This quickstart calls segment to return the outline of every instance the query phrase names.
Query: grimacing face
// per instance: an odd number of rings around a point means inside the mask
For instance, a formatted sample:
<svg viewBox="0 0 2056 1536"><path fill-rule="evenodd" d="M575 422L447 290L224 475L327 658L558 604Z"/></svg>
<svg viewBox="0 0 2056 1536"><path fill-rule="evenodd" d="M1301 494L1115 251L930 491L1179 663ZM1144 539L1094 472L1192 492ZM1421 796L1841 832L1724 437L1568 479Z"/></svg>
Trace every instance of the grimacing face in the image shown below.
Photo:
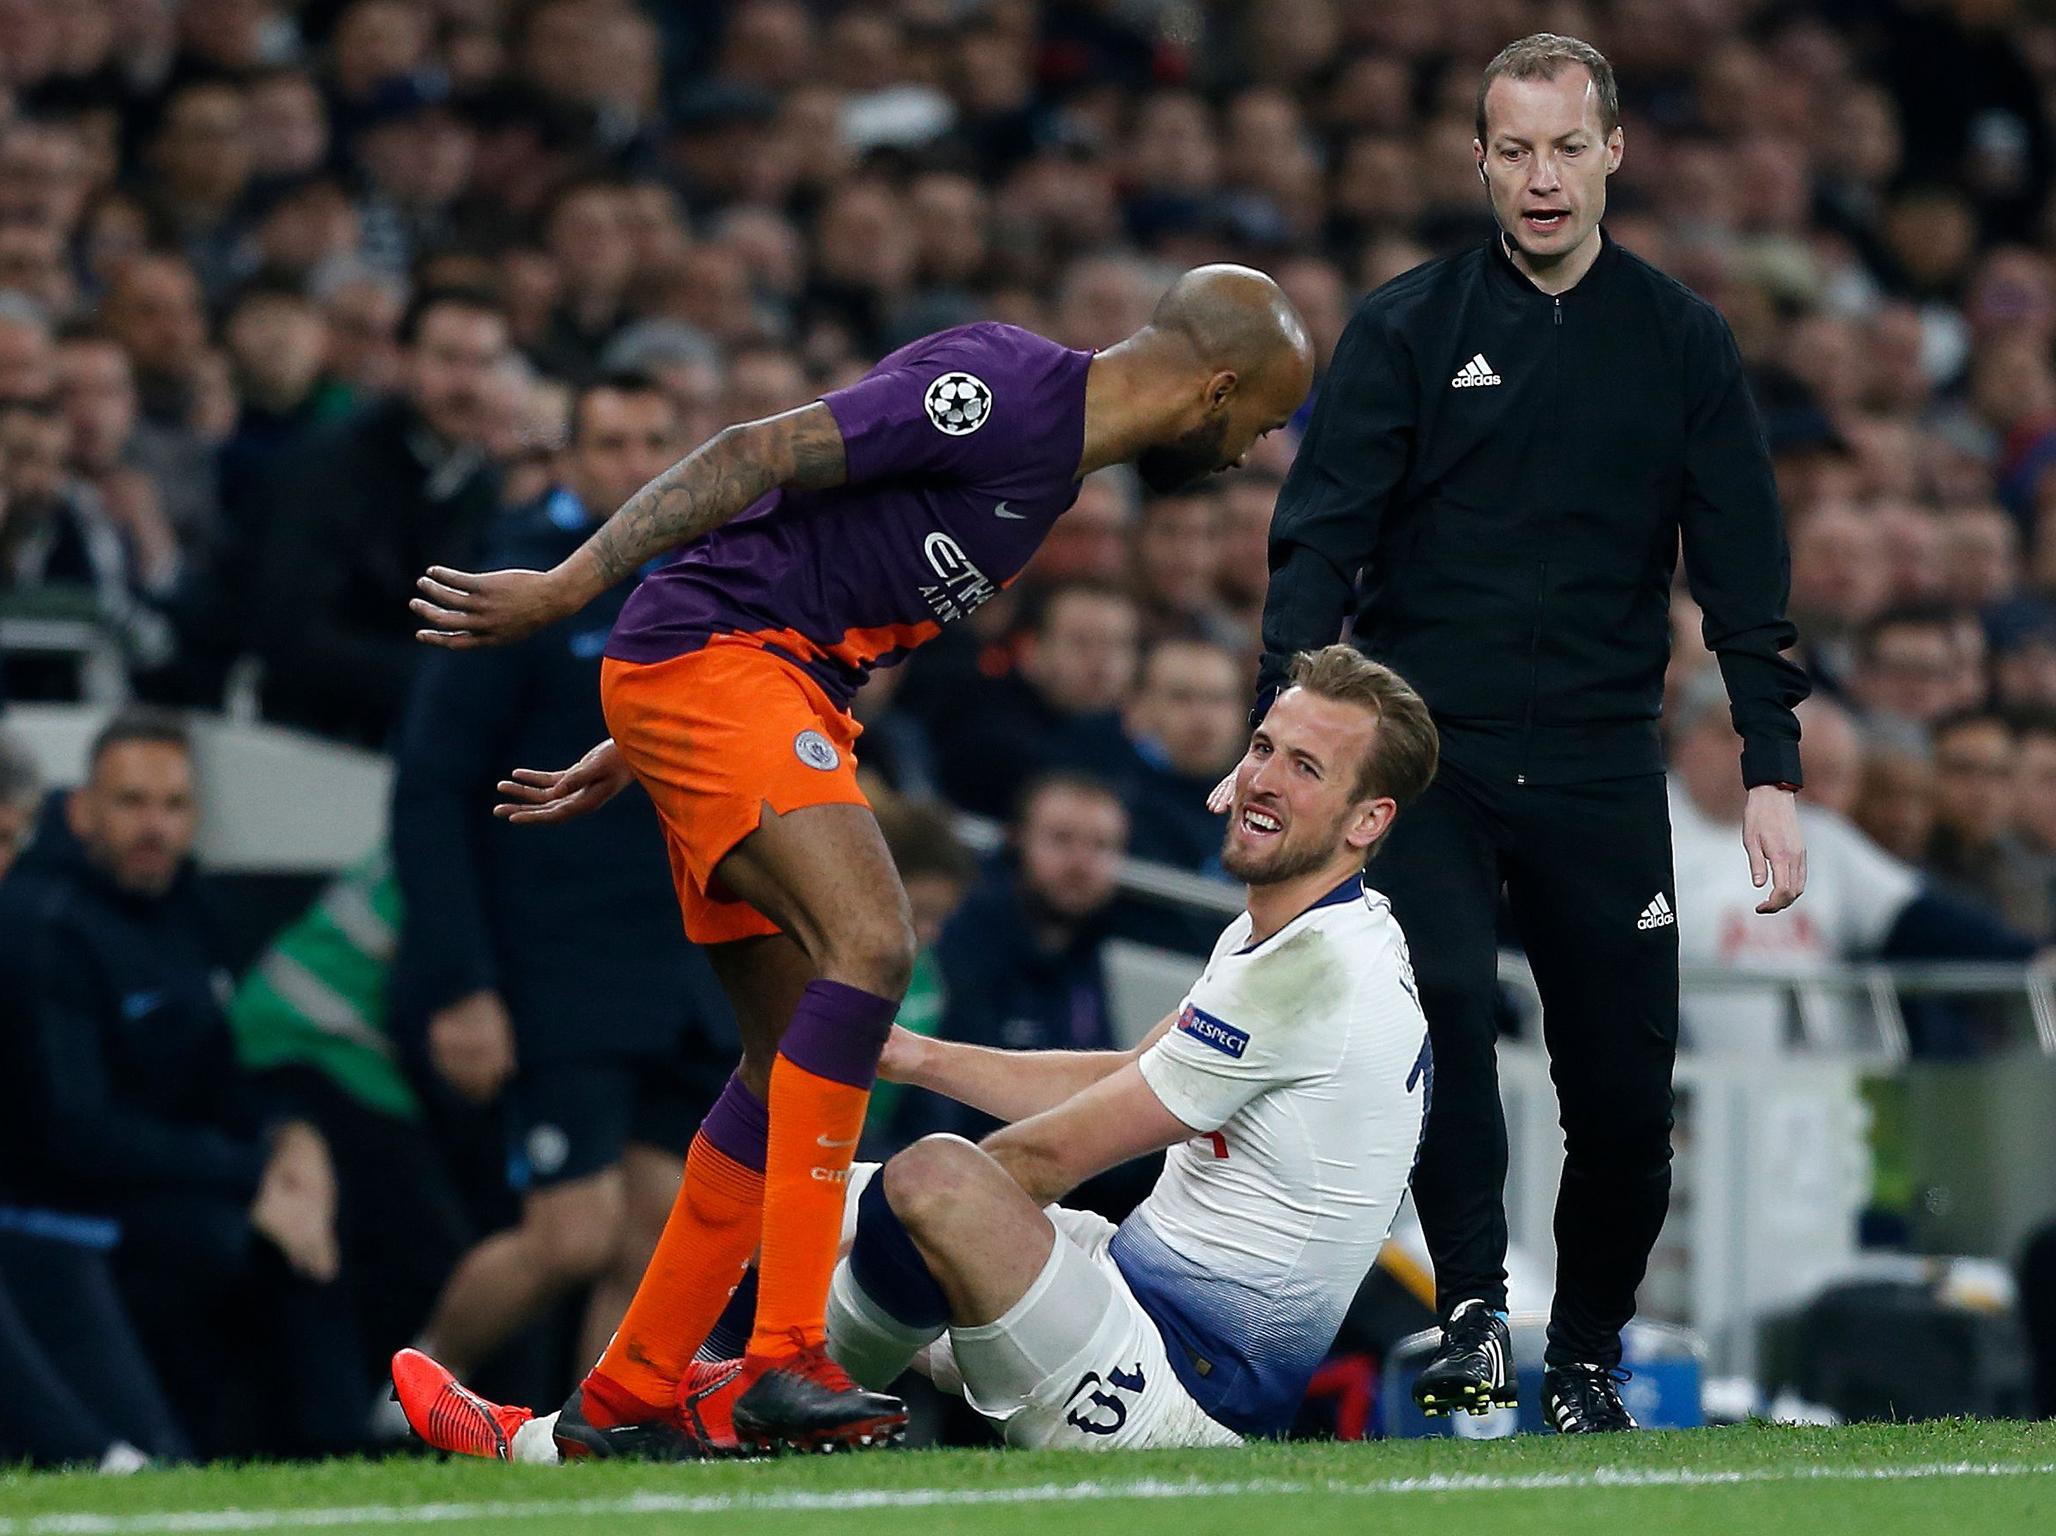
<svg viewBox="0 0 2056 1536"><path fill-rule="evenodd" d="M1231 877L1252 885L1278 884L1327 866L1361 865L1369 847L1385 832L1397 810L1394 800L1385 796L1358 797L1356 786L1365 754L1375 751L1376 717L1362 707L1314 695L1297 686L1280 695L1255 731L1237 769L1222 853L1223 867Z"/></svg>
<svg viewBox="0 0 2056 1536"><path fill-rule="evenodd" d="M1606 178L1620 165L1625 139L1618 125L1608 132L1603 125L1598 92L1585 66L1566 63L1550 78L1518 79L1501 75L1488 89L1485 104L1486 139L1473 146L1487 186L1495 219L1507 236L1535 266L1549 266L1570 255L1592 237L1606 210Z"/></svg>

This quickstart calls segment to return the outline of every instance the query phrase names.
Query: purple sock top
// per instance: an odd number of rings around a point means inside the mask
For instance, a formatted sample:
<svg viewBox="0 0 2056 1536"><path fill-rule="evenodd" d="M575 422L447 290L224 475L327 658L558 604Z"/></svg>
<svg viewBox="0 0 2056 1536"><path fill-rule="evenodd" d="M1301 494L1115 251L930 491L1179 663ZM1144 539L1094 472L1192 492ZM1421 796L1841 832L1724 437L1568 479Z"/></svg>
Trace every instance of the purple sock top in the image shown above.
<svg viewBox="0 0 2056 1536"><path fill-rule="evenodd" d="M794 1064L815 1075L868 1091L875 1080L877 1063L899 1007L896 1001L839 982L816 980L808 984L780 1043L780 1053Z"/></svg>
<svg viewBox="0 0 2056 1536"><path fill-rule="evenodd" d="M746 1088L738 1076L732 1076L702 1122L700 1132L714 1148L741 1165L760 1173L765 1171L767 1163L768 1107Z"/></svg>

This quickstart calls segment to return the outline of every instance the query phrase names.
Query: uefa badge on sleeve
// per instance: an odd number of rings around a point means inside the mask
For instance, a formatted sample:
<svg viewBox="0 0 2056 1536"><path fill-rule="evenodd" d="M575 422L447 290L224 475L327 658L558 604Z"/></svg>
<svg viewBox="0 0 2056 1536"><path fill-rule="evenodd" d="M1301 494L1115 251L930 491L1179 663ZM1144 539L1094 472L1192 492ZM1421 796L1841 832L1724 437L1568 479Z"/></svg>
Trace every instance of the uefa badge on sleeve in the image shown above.
<svg viewBox="0 0 2056 1536"><path fill-rule="evenodd" d="M984 424L990 413L993 398L988 387L979 377L960 371L953 371L940 376L929 385L924 397L924 407L931 424L946 435L961 436L975 432Z"/></svg>
<svg viewBox="0 0 2056 1536"><path fill-rule="evenodd" d="M836 747L819 731L809 729L799 733L794 742L794 750L800 761L808 767L825 772L833 771L840 765L840 756Z"/></svg>

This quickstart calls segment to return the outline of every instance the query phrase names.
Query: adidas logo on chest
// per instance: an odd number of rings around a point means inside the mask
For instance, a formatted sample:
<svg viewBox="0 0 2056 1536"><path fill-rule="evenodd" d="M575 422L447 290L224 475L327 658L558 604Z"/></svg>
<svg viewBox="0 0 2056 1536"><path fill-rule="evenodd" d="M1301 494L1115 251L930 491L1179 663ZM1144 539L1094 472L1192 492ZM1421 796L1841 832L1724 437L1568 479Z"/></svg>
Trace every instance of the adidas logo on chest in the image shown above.
<svg viewBox="0 0 2056 1536"><path fill-rule="evenodd" d="M1483 354L1479 352L1451 378L1451 387L1462 388L1496 386L1503 382L1500 374L1493 370Z"/></svg>
<svg viewBox="0 0 2056 1536"><path fill-rule="evenodd" d="M1643 910L1636 924L1638 930L1647 931L1676 924L1675 914L1663 893L1659 892Z"/></svg>

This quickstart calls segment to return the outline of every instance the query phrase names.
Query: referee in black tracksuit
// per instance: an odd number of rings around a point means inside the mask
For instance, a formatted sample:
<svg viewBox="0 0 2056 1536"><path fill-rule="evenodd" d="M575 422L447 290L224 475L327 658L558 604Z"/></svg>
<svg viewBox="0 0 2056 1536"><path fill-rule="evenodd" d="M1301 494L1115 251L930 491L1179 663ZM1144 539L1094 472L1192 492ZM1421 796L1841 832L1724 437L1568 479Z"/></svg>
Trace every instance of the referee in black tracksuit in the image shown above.
<svg viewBox="0 0 2056 1536"><path fill-rule="evenodd" d="M1804 885L1804 858L1792 793L1801 781L1795 706L1808 684L1786 659L1788 562L1767 448L1728 328L1713 308L1600 233L1606 182L1623 149L1611 68L1589 45L1546 34L1511 45L1488 69L1479 92L1479 159L1500 231L1486 245L1405 273L1364 300L1342 338L1273 521L1260 695L1267 703L1294 652L1333 641L1353 613L1355 641L1421 690L1442 731L1440 776L1387 840L1371 871L1408 935L1436 1054L1435 1094L1414 1190L1436 1271L1445 1340L1415 1390L1433 1412L1513 1401L1504 1325L1507 1143L1495 1072L1495 915L1503 886L1540 991L1568 1150L1555 1227L1559 1267L1544 1386L1544 1415L1561 1430L1632 1428L1615 1386L1621 1333L1667 1208L1679 981L1672 864L1658 720L1669 639L1667 604L1679 549L1730 696L1749 796L1745 841L1768 909L1788 904Z"/></svg>

